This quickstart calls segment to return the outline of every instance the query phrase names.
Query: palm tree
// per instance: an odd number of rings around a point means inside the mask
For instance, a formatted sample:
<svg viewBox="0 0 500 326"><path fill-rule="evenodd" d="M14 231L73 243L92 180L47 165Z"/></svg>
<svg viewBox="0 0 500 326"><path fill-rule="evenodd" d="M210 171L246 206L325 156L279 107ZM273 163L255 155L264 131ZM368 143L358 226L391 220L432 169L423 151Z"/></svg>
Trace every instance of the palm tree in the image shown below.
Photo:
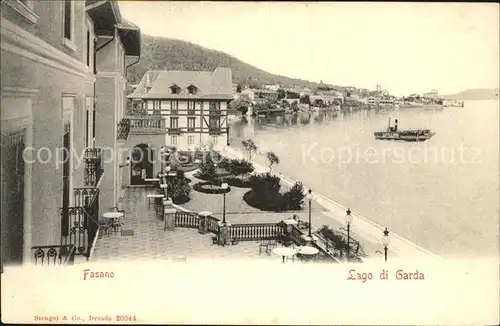
<svg viewBox="0 0 500 326"><path fill-rule="evenodd" d="M272 165L277 164L279 164L280 161L277 155L273 152L267 152L267 157L266 155L267 160L269 163L269 170L271 173L272 169Z"/></svg>
<svg viewBox="0 0 500 326"><path fill-rule="evenodd" d="M252 152L257 150L257 145L250 139L245 139L247 140L243 140L242 143L246 151L248 152L249 156L249 161L251 161L252 157Z"/></svg>

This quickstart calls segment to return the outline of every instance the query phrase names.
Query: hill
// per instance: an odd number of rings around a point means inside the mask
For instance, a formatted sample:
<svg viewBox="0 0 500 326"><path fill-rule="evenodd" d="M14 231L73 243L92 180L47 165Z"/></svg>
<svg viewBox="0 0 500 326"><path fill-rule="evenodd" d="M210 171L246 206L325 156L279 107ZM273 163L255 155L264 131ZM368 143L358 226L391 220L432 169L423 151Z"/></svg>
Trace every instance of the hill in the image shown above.
<svg viewBox="0 0 500 326"><path fill-rule="evenodd" d="M452 95L442 95L442 97L446 99L465 100L499 100L499 89L469 89Z"/></svg>
<svg viewBox="0 0 500 326"><path fill-rule="evenodd" d="M304 80L291 78L285 76L275 75L243 62L236 58L223 52L209 49L203 47L195 44L180 40L161 37L155 37L147 35L142 35L142 50L140 61L128 69L128 78L129 82L134 83L139 82L145 72L149 69L188 70L203 70L212 71L218 66L231 67L232 71L233 83L245 84L246 83L259 85L264 84L280 84L286 87L291 87L295 84L311 88L315 88L320 84Z"/></svg>

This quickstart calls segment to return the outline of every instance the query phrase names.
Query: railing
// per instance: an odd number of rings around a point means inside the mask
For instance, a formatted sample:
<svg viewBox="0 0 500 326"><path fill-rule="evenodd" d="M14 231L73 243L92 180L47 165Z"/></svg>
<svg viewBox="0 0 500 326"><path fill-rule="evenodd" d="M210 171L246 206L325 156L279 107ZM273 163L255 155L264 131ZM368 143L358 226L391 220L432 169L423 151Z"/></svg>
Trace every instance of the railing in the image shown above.
<svg viewBox="0 0 500 326"><path fill-rule="evenodd" d="M136 116L132 117L128 117L130 124L130 133L140 134L143 133L165 133L165 121L163 117L159 116L145 116L141 117Z"/></svg>
<svg viewBox="0 0 500 326"><path fill-rule="evenodd" d="M98 148L87 148L85 151L84 162L85 160L84 175L84 185L87 186L96 187L102 176L104 171L103 166L102 149Z"/></svg>
<svg viewBox="0 0 500 326"><path fill-rule="evenodd" d="M76 254L88 257L92 248L93 243L98 231L99 219L99 189L95 188L74 188L74 206L61 209L62 219L62 243L65 245L72 245L76 246Z"/></svg>
<svg viewBox="0 0 500 326"><path fill-rule="evenodd" d="M209 134L221 134L222 130L222 128L209 128Z"/></svg>
<svg viewBox="0 0 500 326"><path fill-rule="evenodd" d="M33 254L33 263L38 266L47 266L68 265L72 265L74 262L74 258L76 251L76 247L73 245L54 245L50 246L33 246L31 250Z"/></svg>
<svg viewBox="0 0 500 326"><path fill-rule="evenodd" d="M303 245L305 244L305 240L301 237L305 234L296 226L291 224L291 228L290 237L293 242L299 245Z"/></svg>
<svg viewBox="0 0 500 326"><path fill-rule="evenodd" d="M323 244L322 242L312 241L310 245L318 249L322 258L328 261L330 261L339 262L339 261L329 249L328 251L327 245ZM302 246L302 245L306 245L306 242L302 236L302 235L306 235L297 227L298 226L292 225L291 232L289 233L292 241L296 244Z"/></svg>
<svg viewBox="0 0 500 326"><path fill-rule="evenodd" d="M238 240L242 241L247 240L257 240L278 239L279 235L283 233L283 227L275 223L257 223L253 224L232 224L230 227L230 238L234 240Z"/></svg>
<svg viewBox="0 0 500 326"><path fill-rule="evenodd" d="M117 130L117 140L125 140L127 139L130 132L130 119L128 118L124 118L118 123Z"/></svg>
<svg viewBox="0 0 500 326"><path fill-rule="evenodd" d="M199 226L199 221L198 214L194 213L184 212L176 212L175 215L175 226L184 227L194 228L198 228Z"/></svg>
<svg viewBox="0 0 500 326"><path fill-rule="evenodd" d="M181 133L181 129L179 128L169 128L168 131L169 134L179 135Z"/></svg>

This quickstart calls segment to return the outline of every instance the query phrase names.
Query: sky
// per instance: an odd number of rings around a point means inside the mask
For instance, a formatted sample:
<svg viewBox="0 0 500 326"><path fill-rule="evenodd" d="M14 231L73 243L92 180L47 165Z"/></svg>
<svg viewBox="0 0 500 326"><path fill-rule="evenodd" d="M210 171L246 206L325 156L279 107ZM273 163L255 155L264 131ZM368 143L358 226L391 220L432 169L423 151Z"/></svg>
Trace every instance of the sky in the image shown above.
<svg viewBox="0 0 500 326"><path fill-rule="evenodd" d="M472 88L499 88L499 5L492 3L381 3L275 2L172 2L131 0L118 3L123 17L139 26L144 34L174 38L198 44L205 47L225 52L245 62L272 73L319 82L373 89L378 85L396 95L426 92L436 88L440 94L449 94Z"/></svg>

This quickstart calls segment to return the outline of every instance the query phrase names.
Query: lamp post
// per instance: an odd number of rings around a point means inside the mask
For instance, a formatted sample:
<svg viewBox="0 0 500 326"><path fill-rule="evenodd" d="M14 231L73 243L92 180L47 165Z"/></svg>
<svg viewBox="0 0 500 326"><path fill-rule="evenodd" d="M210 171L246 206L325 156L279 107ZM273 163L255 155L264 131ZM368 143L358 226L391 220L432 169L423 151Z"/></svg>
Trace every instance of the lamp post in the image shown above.
<svg viewBox="0 0 500 326"><path fill-rule="evenodd" d="M228 184L226 183L222 183L221 188L224 190L223 195L223 225L226 225L226 203L226 191L228 188Z"/></svg>
<svg viewBox="0 0 500 326"><path fill-rule="evenodd" d="M312 191L313 190L309 189L307 194L306 196L309 203L309 222L308 235L311 239L312 236L311 231L311 209L312 195Z"/></svg>
<svg viewBox="0 0 500 326"><path fill-rule="evenodd" d="M349 208L348 208L346 212L346 216L347 232L347 239L346 258L348 262L350 259L350 225L352 221L353 217Z"/></svg>
<svg viewBox="0 0 500 326"><path fill-rule="evenodd" d="M390 242L389 232L387 228L385 228L385 230L383 232L382 243L384 247L384 251L385 261L386 263L387 261L388 246Z"/></svg>

